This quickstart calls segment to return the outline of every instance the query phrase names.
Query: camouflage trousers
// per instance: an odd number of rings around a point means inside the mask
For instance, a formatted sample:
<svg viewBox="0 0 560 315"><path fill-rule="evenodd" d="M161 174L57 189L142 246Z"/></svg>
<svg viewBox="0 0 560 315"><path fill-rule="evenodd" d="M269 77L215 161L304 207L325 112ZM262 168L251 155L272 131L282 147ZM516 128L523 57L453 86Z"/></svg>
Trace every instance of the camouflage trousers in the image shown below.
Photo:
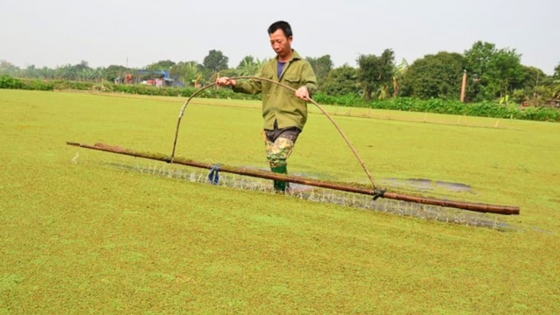
<svg viewBox="0 0 560 315"><path fill-rule="evenodd" d="M271 168L274 168L287 165L287 159L291 154L297 139L301 130L294 127L292 128L268 130L264 130L265 150L266 148L267 159Z"/></svg>

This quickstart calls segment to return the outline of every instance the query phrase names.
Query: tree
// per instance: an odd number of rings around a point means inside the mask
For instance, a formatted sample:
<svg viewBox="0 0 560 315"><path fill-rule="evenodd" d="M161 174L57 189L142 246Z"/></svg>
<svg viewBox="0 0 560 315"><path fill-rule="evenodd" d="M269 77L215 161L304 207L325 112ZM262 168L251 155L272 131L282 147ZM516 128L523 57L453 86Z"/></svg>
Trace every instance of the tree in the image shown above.
<svg viewBox="0 0 560 315"><path fill-rule="evenodd" d="M319 58L315 58L307 57L306 59L311 65L317 77L319 89L329 73L333 68L334 64L333 63L330 55L325 55Z"/></svg>
<svg viewBox="0 0 560 315"><path fill-rule="evenodd" d="M551 88L553 92L553 98L555 98L560 99L560 62L554 69L554 73L552 77L553 83L552 87Z"/></svg>
<svg viewBox="0 0 560 315"><path fill-rule="evenodd" d="M516 88L520 87L524 76L523 67L520 62L521 58L521 55L516 53L515 49L500 49L495 54L490 64L490 68L488 72L489 76L494 80L494 84L489 86L495 87L491 91L497 96L501 97L507 95Z"/></svg>
<svg viewBox="0 0 560 315"><path fill-rule="evenodd" d="M551 94L545 86L550 85L552 79L545 74L542 70L534 67L522 66L523 70L523 79L519 87L512 92L512 96L514 101L518 103L523 103L527 102L529 103L538 104L540 99L543 97L547 98L547 94Z"/></svg>
<svg viewBox="0 0 560 315"><path fill-rule="evenodd" d="M472 76L474 84L467 86L467 98L477 101L481 101L488 97L485 92L485 87L488 83L489 77L487 73L493 56L496 51L495 45L487 42L476 41L470 49L464 52L464 55L466 59L466 69L469 75ZM491 97L493 100L494 96Z"/></svg>
<svg viewBox="0 0 560 315"><path fill-rule="evenodd" d="M409 65L407 61L403 58L400 64L395 66L393 69L392 79L393 89L393 96L396 97L399 95L400 91L400 84L404 77L408 69Z"/></svg>
<svg viewBox="0 0 560 315"><path fill-rule="evenodd" d="M217 50L210 50L208 55L204 58L203 63L205 70L210 71L208 72L214 73L227 69L228 69L228 64L229 58L225 56L224 56L222 52Z"/></svg>
<svg viewBox="0 0 560 315"><path fill-rule="evenodd" d="M101 77L100 75L100 71L96 68L97 69L91 68L86 68L85 70L84 68L80 74L80 79L86 81L96 81Z"/></svg>
<svg viewBox="0 0 560 315"><path fill-rule="evenodd" d="M456 99L460 98L461 85L465 60L462 54L445 52L440 52L434 55L427 55L422 58L415 61L409 66L402 80L402 91L403 95L417 97L423 99L433 98Z"/></svg>
<svg viewBox="0 0 560 315"><path fill-rule="evenodd" d="M43 68L37 69L37 72L39 76L39 78L44 79L50 80L55 78L55 70L47 67L41 67Z"/></svg>
<svg viewBox="0 0 560 315"><path fill-rule="evenodd" d="M489 100L504 96L511 92L516 88L519 88L523 80L523 69L520 62L521 55L516 53L515 49L497 49L494 44L478 41L476 41L471 48L464 53L466 60L467 71L475 77L475 84L467 88L468 97L477 101L484 100Z"/></svg>
<svg viewBox="0 0 560 315"><path fill-rule="evenodd" d="M393 75L395 67L394 52L390 49L386 49L382 54L380 58L381 66L381 70L379 76L381 88L380 87L378 98L380 99L384 99L390 96L391 91L393 84Z"/></svg>
<svg viewBox="0 0 560 315"><path fill-rule="evenodd" d="M20 69L8 61L2 60L0 62L0 75L7 75L14 76L18 76Z"/></svg>
<svg viewBox="0 0 560 315"><path fill-rule="evenodd" d="M89 67L89 63L86 61L82 60L80 63L73 66L76 70L78 72L83 71L88 69L92 69Z"/></svg>
<svg viewBox="0 0 560 315"><path fill-rule="evenodd" d="M177 78L186 84L190 83L194 84L201 71L202 66L197 63L199 62L193 61L186 62L180 62L171 67L170 71L170 75Z"/></svg>
<svg viewBox="0 0 560 315"><path fill-rule="evenodd" d="M236 69L236 74L240 76L253 76L257 74L261 68L264 62L254 58L253 56L247 56L243 58L239 64Z"/></svg>
<svg viewBox="0 0 560 315"><path fill-rule="evenodd" d="M394 52L390 49L386 49L381 56L369 55L360 55L357 61L360 69L358 78L363 90L363 94L366 100L370 100L374 92L378 98L383 98L387 96L389 91L389 86L392 86L392 74L395 66L394 61Z"/></svg>
<svg viewBox="0 0 560 315"><path fill-rule="evenodd" d="M464 55L466 59L468 72L476 75L479 77L483 76L488 71L489 67L492 57L496 52L496 48L494 44L480 41L476 41L473 45L469 50L465 51Z"/></svg>
<svg viewBox="0 0 560 315"><path fill-rule="evenodd" d="M119 65L109 65L105 70L104 75L104 79L109 80L107 81L113 82L118 78L124 79L124 78L128 72L129 73L131 70L123 66Z"/></svg>
<svg viewBox="0 0 560 315"><path fill-rule="evenodd" d="M39 72L37 68L33 65L30 65L25 69L21 71L21 76L22 76L26 78L33 78L35 79L40 78Z"/></svg>
<svg viewBox="0 0 560 315"><path fill-rule="evenodd" d="M55 69L55 78L58 79L71 80L75 80L76 78L75 68L74 68L69 64L68 64L61 66L57 66Z"/></svg>
<svg viewBox="0 0 560 315"><path fill-rule="evenodd" d="M521 87L527 89L531 89L540 84L547 84L551 79L540 69L535 67L529 66L522 66L523 72L523 78L521 82Z"/></svg>
<svg viewBox="0 0 560 315"><path fill-rule="evenodd" d="M374 90L378 89L377 78L378 78L379 58L374 55L360 55L357 61L360 69L358 77L360 83L363 90L363 94L365 99L369 101L370 100Z"/></svg>
<svg viewBox="0 0 560 315"><path fill-rule="evenodd" d="M334 96L339 96L351 94L357 94L360 89L360 85L358 82L358 76L359 70L350 66L346 64L341 67L336 68L330 71L320 89L320 91L326 94Z"/></svg>
<svg viewBox="0 0 560 315"><path fill-rule="evenodd" d="M92 69L89 66L87 61L82 61L78 64L74 65L66 64L68 65L58 66L55 70L55 77L59 79L70 80L85 80L88 74L88 71Z"/></svg>
<svg viewBox="0 0 560 315"><path fill-rule="evenodd" d="M90 68L88 62L83 60L78 64L72 66L73 70L73 72L75 75L75 79L82 81L84 80L87 81L91 80L92 74L93 76L92 68Z"/></svg>
<svg viewBox="0 0 560 315"><path fill-rule="evenodd" d="M552 76L554 80L560 80L560 63L554 68L554 72L553 76ZM560 82L556 82L556 83L560 83Z"/></svg>
<svg viewBox="0 0 560 315"><path fill-rule="evenodd" d="M162 60L155 63L151 64L146 67L147 70L156 71L160 71L164 70L166 71L171 69L176 63L170 60Z"/></svg>

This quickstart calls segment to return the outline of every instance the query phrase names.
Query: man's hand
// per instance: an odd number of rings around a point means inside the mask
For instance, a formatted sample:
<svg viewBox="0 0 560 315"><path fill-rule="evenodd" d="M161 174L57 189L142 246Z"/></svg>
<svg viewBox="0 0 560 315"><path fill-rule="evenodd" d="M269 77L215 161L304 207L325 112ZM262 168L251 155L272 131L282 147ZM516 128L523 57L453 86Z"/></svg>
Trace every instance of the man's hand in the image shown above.
<svg viewBox="0 0 560 315"><path fill-rule="evenodd" d="M236 85L236 81L231 79L227 77L219 77L221 78L217 78L216 83L219 86L231 86L235 87Z"/></svg>
<svg viewBox="0 0 560 315"><path fill-rule="evenodd" d="M307 101L310 99L309 92L306 86L301 86L295 93L296 97L297 97L303 100Z"/></svg>

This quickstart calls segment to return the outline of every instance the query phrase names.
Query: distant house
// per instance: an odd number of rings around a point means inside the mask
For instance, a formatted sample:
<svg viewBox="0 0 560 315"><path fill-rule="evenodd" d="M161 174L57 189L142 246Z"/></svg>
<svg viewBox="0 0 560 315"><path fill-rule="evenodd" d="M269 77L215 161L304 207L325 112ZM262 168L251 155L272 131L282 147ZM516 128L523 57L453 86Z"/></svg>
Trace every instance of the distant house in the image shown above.
<svg viewBox="0 0 560 315"><path fill-rule="evenodd" d="M177 79L171 78L168 70L149 70L144 69L140 70L137 70L137 74L141 76L147 76L151 78L147 80L145 84L149 84L161 87L165 86L166 87L185 87L185 84L181 82Z"/></svg>

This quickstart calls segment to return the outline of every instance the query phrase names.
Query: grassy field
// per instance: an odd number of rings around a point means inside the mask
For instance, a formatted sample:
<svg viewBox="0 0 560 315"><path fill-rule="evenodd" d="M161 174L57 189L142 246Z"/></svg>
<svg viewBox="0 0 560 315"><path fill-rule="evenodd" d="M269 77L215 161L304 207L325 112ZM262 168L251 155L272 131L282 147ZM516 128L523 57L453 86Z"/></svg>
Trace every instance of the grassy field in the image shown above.
<svg viewBox="0 0 560 315"><path fill-rule="evenodd" d="M377 182L390 186L394 179L425 179L465 184L472 188L462 192L436 190L428 193L453 199L520 206L522 215L498 218L513 228L506 231L431 221L276 195L161 177L124 168L172 168L167 164L65 146L66 141L113 144L142 151L171 153L178 113L185 99L0 90L0 159L3 165L0 178L0 314L335 314L560 314L560 124L327 107L359 152ZM182 123L177 155L200 161L266 168L258 102L200 99L190 104ZM367 177L334 127L315 108L290 160L290 172L321 178L367 184Z"/></svg>

